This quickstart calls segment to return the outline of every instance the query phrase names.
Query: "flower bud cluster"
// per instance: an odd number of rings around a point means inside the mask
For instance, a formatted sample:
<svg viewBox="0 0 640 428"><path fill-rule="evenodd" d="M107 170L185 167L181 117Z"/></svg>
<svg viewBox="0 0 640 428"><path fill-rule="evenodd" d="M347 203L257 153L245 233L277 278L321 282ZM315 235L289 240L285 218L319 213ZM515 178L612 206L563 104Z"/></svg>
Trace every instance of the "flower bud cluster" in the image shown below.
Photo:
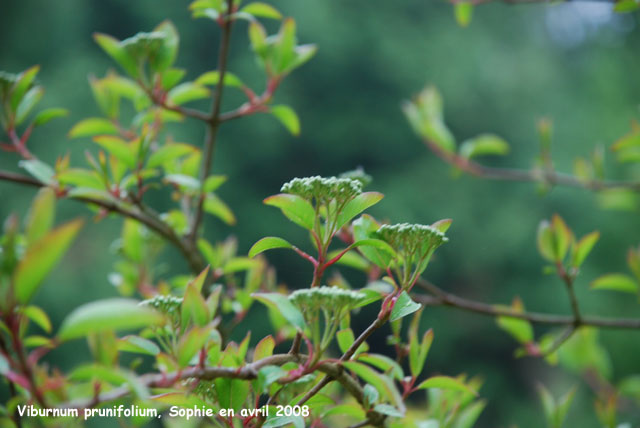
<svg viewBox="0 0 640 428"><path fill-rule="evenodd" d="M344 202L349 200L362 193L363 183L356 179L346 178L328 177L312 176L314 177L296 178L282 185L281 192L296 195L308 200L315 199L321 201L335 200L339 202Z"/></svg>
<svg viewBox="0 0 640 428"><path fill-rule="evenodd" d="M366 297L363 293L334 286L324 286L306 289L296 290L289 297L290 301L298 307L304 312L309 311L314 311L320 309L336 313L340 312L344 309L349 310L353 308L363 301Z"/></svg>

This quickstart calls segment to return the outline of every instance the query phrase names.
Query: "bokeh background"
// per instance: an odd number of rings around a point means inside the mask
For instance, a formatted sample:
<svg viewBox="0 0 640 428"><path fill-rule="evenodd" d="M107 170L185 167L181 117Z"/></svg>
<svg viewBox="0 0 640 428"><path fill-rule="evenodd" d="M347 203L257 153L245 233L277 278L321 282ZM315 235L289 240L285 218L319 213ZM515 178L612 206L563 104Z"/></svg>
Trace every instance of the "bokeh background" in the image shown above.
<svg viewBox="0 0 640 428"><path fill-rule="evenodd" d="M569 303L562 283L542 272L544 263L534 247L537 222L559 212L579 236L598 228L603 234L576 285L584 313L620 316L638 316L638 301L627 296L589 291L588 284L596 275L625 269L624 257L627 247L638 244L640 220L637 211L603 211L588 191L559 188L541 196L532 184L487 182L467 177L457 178L412 135L399 105L427 84L435 84L444 96L446 121L459 141L486 131L500 134L511 144L512 152L504 159L487 159L488 164L528 168L538 150L536 121L545 116L555 121L554 161L559 170L570 170L574 156L586 154L597 144L609 145L628 130L631 119L637 118L640 95L640 31L636 15L613 15L610 5L600 2L514 6L493 4L477 8L469 28L457 26L450 5L443 1L403 0L389 2L377 0L320 1L276 0L275 6L298 21L299 42L319 44L316 58L286 79L275 101L293 106L302 119L302 136L293 138L270 116L256 116L223 126L215 159L215 172L230 177L218 193L235 210L239 225L228 228L212 218L206 220L207 237L213 241L234 234L243 253L260 237L273 234L301 242L304 236L261 200L294 176L333 175L361 165L375 178L371 188L385 193L385 199L370 211L373 215L394 221L430 223L441 218L454 218L449 244L441 248L425 275L444 289L484 301L508 304L515 295L521 295L528 309L569 314ZM114 66L90 38L94 31L109 33L120 39L151 29L165 18L173 20L181 34L181 49L177 66L189 69L188 79L215 68L218 31L208 20L191 20L186 1L146 0L63 1L25 0L18 2L0 1L0 69L15 73L37 63L43 67L38 79L48 88L42 105L69 107L71 115L35 132L30 148L49 163L69 151L75 164L84 164L83 151L94 148L87 140L68 140L65 132L81 118L98 114L87 83L88 74L101 75ZM543 382L559 395L575 383L582 386L569 415L569 427L597 427L591 395L579 378L534 359L513 359L514 343L491 319L446 308L432 308L423 314L423 328L434 327L435 338L426 369L431 373L482 375L486 379L481 395L491 401L477 426L536 428L544 424L534 384ZM48 310L56 326L72 308L90 300L118 294L106 279L116 257L109 249L122 224L116 218L88 223L65 260L41 289L36 302ZM640 371L640 332L605 331L601 339L611 353L615 380ZM260 91L264 82L248 45L245 24L238 24L234 31L229 69ZM267 257L279 268L279 279L295 288L305 286L311 272L306 264L276 251ZM24 214L35 190L0 182L0 218L13 213ZM52 363L68 369L87 355L84 344L75 342L50 356ZM176 140L200 144L203 132L198 123L187 122L170 130ZM92 215L78 203L60 201L58 219ZM258 321L264 314L257 309L239 329L266 335L268 327ZM639 175L637 171L607 161L608 173L615 177ZM179 272L186 268L170 251L163 260L168 270ZM16 170L16 156L0 152L0 168ZM384 352L384 332L374 337L375 348ZM232 109L241 98L231 95L224 106ZM355 286L362 285L362 276L348 276ZM355 319L356 329L365 327L366 319Z"/></svg>

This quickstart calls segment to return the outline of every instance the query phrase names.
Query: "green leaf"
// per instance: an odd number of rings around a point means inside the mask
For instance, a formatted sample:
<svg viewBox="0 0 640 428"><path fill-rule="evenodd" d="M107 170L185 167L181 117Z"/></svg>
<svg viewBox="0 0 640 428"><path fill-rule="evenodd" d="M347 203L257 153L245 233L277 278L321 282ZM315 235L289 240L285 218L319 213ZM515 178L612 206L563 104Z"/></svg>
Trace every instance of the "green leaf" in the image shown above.
<svg viewBox="0 0 640 428"><path fill-rule="evenodd" d="M542 256L546 259L550 261L556 261L556 257L555 242L554 233L549 222L545 220L540 222L537 233L537 242L538 250Z"/></svg>
<svg viewBox="0 0 640 428"><path fill-rule="evenodd" d="M168 92L167 97L170 103L174 105L179 105L196 100L207 98L210 96L210 91L205 87L192 82L185 82L175 87Z"/></svg>
<svg viewBox="0 0 640 428"><path fill-rule="evenodd" d="M426 389L435 388L440 389L451 390L470 393L477 397L477 392L472 389L459 379L451 377L445 376L435 376L430 378L429 378L419 384L415 389Z"/></svg>
<svg viewBox="0 0 640 428"><path fill-rule="evenodd" d="M472 428L475 426L476 422L480 415L483 411L487 404L484 400L474 402L470 405L462 410L456 420L452 428Z"/></svg>
<svg viewBox="0 0 640 428"><path fill-rule="evenodd" d="M41 308L34 306L28 306L23 310L24 315L28 317L32 321L42 328L45 332L50 333L52 328L51 322L48 316Z"/></svg>
<svg viewBox="0 0 640 428"><path fill-rule="evenodd" d="M263 201L267 205L274 206L280 208L284 215L292 221L302 227L308 230L312 230L314 226L315 211L311 204L300 196L288 194L279 194L267 198Z"/></svg>
<svg viewBox="0 0 640 428"><path fill-rule="evenodd" d="M210 328L205 328L193 327L188 331L186 335L182 336L178 344L177 351L177 358L179 367L183 368L188 366L193 357L204 347L209 337Z"/></svg>
<svg viewBox="0 0 640 428"><path fill-rule="evenodd" d="M160 354L160 349L155 343L151 341L138 336L131 335L119 339L117 345L118 351L142 354L147 355L152 355L154 356Z"/></svg>
<svg viewBox="0 0 640 428"><path fill-rule="evenodd" d="M106 134L113 135L118 134L118 128L109 120L95 117L82 120L72 127L68 134L70 138L74 138Z"/></svg>
<svg viewBox="0 0 640 428"><path fill-rule="evenodd" d="M619 292L637 293L639 288L638 282L628 275L617 273L613 273L611 274L603 275L593 281L590 285L591 289L621 291Z"/></svg>
<svg viewBox="0 0 640 428"><path fill-rule="evenodd" d="M44 236L51 228L53 224L55 216L55 208L56 198L55 191L51 188L45 187L38 192L31 205L27 220L26 231L27 243L31 244Z"/></svg>
<svg viewBox="0 0 640 428"><path fill-rule="evenodd" d="M241 12L247 13L256 17L259 17L273 19L282 19L281 13L271 5L261 2L254 2L250 3L241 9Z"/></svg>
<svg viewBox="0 0 640 428"><path fill-rule="evenodd" d="M169 21L164 21L154 29L154 32L159 32L164 36L160 47L154 56L150 57L150 64L152 69L162 71L166 70L174 63L177 56L179 41L179 35L174 25Z"/></svg>
<svg viewBox="0 0 640 428"><path fill-rule="evenodd" d="M161 323L163 319L162 315L152 309L140 305L136 300L119 298L108 299L96 301L80 306L65 318L57 336L62 340L67 340L85 336L92 333L110 330L114 331L135 329L150 326Z"/></svg>
<svg viewBox="0 0 640 428"><path fill-rule="evenodd" d="M402 368L396 361L391 358L384 355L379 354L375 354L361 353L356 358L357 360L371 365L379 369L388 374L393 378L398 380L402 380L404 376Z"/></svg>
<svg viewBox="0 0 640 428"><path fill-rule="evenodd" d="M226 176L218 175L213 175L206 178L203 185L203 192L208 193L213 192L219 188L222 184L226 182L227 178Z"/></svg>
<svg viewBox="0 0 640 428"><path fill-rule="evenodd" d="M59 227L53 230L29 246L23 258L18 265L13 276L14 290L17 298L20 303L27 303L33 297L42 281L56 265L71 243L79 230L83 224L83 220L74 220Z"/></svg>
<svg viewBox="0 0 640 428"><path fill-rule="evenodd" d="M217 217L229 225L233 225L237 222L235 216L231 210L217 195L211 193L206 195L205 200L203 206L204 211L208 213Z"/></svg>
<svg viewBox="0 0 640 428"><path fill-rule="evenodd" d="M21 73L18 77L16 83L15 83L11 92L11 99L10 104L11 110L15 112L23 98L27 92L32 86L34 80L36 76L40 69L40 65L36 65L29 68Z"/></svg>
<svg viewBox="0 0 640 428"><path fill-rule="evenodd" d="M33 176L45 184L52 184L55 171L48 165L36 159L32 159L30 160L24 160L19 162L18 165L23 168Z"/></svg>
<svg viewBox="0 0 640 428"><path fill-rule="evenodd" d="M351 328L347 328L339 331L336 334L336 339L338 343L340 351L344 354L355 341L355 337Z"/></svg>
<svg viewBox="0 0 640 428"><path fill-rule="evenodd" d="M356 216L365 210L379 202L384 196L383 194L376 192L366 192L357 196L348 202L340 212L337 218L336 225L336 230L339 230Z"/></svg>
<svg viewBox="0 0 640 428"><path fill-rule="evenodd" d="M206 72L199 76L195 81L196 84L202 86L206 85L211 86L216 86L219 82L220 78L220 74L218 70ZM224 85L231 87L242 88L245 86L241 79L234 74L227 71L226 70L224 78Z"/></svg>
<svg viewBox="0 0 640 428"><path fill-rule="evenodd" d="M600 237L600 233L598 231L594 231L583 237L574 247L572 257L572 264L575 268L581 266L584 261L589 254L596 243Z"/></svg>
<svg viewBox="0 0 640 428"><path fill-rule="evenodd" d="M640 3L636 0L618 0L614 6L614 11L620 13L627 13L635 11L640 8Z"/></svg>
<svg viewBox="0 0 640 428"><path fill-rule="evenodd" d="M454 4L454 10L456 21L461 27L467 27L470 23L472 18L473 10L473 3L466 1L460 1Z"/></svg>
<svg viewBox="0 0 640 428"><path fill-rule="evenodd" d="M553 229L555 238L556 261L562 261L565 257L570 246L573 240L572 232L571 231L563 220L559 215L555 214L552 217L551 225Z"/></svg>
<svg viewBox="0 0 640 428"><path fill-rule="evenodd" d="M296 136L300 136L300 122L298 117L294 110L290 107L285 105L277 105L270 108L270 113L279 120L292 135Z"/></svg>
<svg viewBox="0 0 640 428"><path fill-rule="evenodd" d="M187 286L181 306L181 327L184 332L192 319L194 325L201 327L209 323L210 318L208 309L204 299L196 284L193 282Z"/></svg>
<svg viewBox="0 0 640 428"><path fill-rule="evenodd" d="M392 417L396 417L400 418L404 417L404 412L399 411L398 409L393 406L386 404L377 404L374 408L373 410L379 413Z"/></svg>
<svg viewBox="0 0 640 428"><path fill-rule="evenodd" d="M265 358L271 356L275 347L275 340L270 334L259 341L254 350L253 362L255 362Z"/></svg>
<svg viewBox="0 0 640 428"><path fill-rule="evenodd" d="M419 136L426 139L435 145L441 150L451 153L455 152L455 139L447 127L444 122L442 110L443 106L441 95L435 87L426 87L412 102L405 102L403 106L403 110L407 118L415 133Z"/></svg>
<svg viewBox="0 0 640 428"><path fill-rule="evenodd" d="M91 170L76 168L71 168L56 174L56 180L61 184L68 184L79 187L84 187L98 189L104 189L104 184L99 176L95 171Z"/></svg>
<svg viewBox="0 0 640 428"><path fill-rule="evenodd" d="M130 76L135 78L139 76L138 68L135 60L126 49L118 40L108 35L99 33L95 33L94 38L98 45L122 67Z"/></svg>
<svg viewBox="0 0 640 428"><path fill-rule="evenodd" d="M303 315L290 301L286 296L276 293L253 293L251 296L277 311L289 321L292 325L301 330L304 330L306 326Z"/></svg>
<svg viewBox="0 0 640 428"><path fill-rule="evenodd" d="M394 306L391 313L390 320L392 322L411 314L420 309L422 305L413 301L409 295L404 291L398 296L398 297Z"/></svg>
<svg viewBox="0 0 640 428"><path fill-rule="evenodd" d="M94 142L106 150L110 155L123 162L129 169L135 169L136 165L136 155L133 146L116 136L104 135L94 137Z"/></svg>
<svg viewBox="0 0 640 428"><path fill-rule="evenodd" d="M356 242L371 238L373 236L380 226L371 216L365 214L353 222L353 232ZM392 256L387 252L378 250L377 248L372 247L362 246L359 250L368 260L374 263L380 268L385 269L391 264Z"/></svg>
<svg viewBox="0 0 640 428"><path fill-rule="evenodd" d="M164 177L164 180L170 183L177 184L184 192L184 189L194 191L200 191L200 181L197 179L191 176L183 174L169 174Z"/></svg>
<svg viewBox="0 0 640 428"><path fill-rule="evenodd" d="M499 316L496 321L499 327L504 330L517 340L520 344L525 344L533 342L534 338L534 334L533 329L529 321L522 319L513 317ZM524 313L524 308L522 302L519 298L515 298L510 309L518 313Z"/></svg>
<svg viewBox="0 0 640 428"><path fill-rule="evenodd" d="M274 428L286 426L293 425L294 428L305 428L305 424L303 416L273 416L270 414L263 425L263 428ZM275 415L275 412L270 412L274 415Z"/></svg>
<svg viewBox="0 0 640 428"><path fill-rule="evenodd" d="M434 337L433 330L429 329L423 336L422 342L418 342L417 334L410 339L409 358L409 364L412 375L417 378L423 370Z"/></svg>
<svg viewBox="0 0 640 428"><path fill-rule="evenodd" d="M188 144L180 143L167 143L151 154L147 162L147 168L153 168L161 166L168 162L172 161L183 156L195 153L198 149Z"/></svg>
<svg viewBox="0 0 640 428"><path fill-rule="evenodd" d="M509 151L509 146L507 142L500 137L490 134L485 134L463 142L460 147L460 155L465 158L469 159L477 156L488 155L506 155Z"/></svg>
<svg viewBox="0 0 640 428"><path fill-rule="evenodd" d="M290 243L285 240L281 238L275 237L266 237L261 239L254 244L249 251L248 256L252 258L261 253L268 250L278 248L286 248L290 249L294 247Z"/></svg>
<svg viewBox="0 0 640 428"><path fill-rule="evenodd" d="M404 406L403 401L392 380L388 377L377 372L368 366L356 361L343 362L343 366L352 371L366 382L370 384L377 389L381 396L383 396L404 411Z"/></svg>
<svg viewBox="0 0 640 428"><path fill-rule="evenodd" d="M432 227L438 230L443 233L444 233L449 229L451 225L453 220L451 219L442 219L431 224L431 228Z"/></svg>
<svg viewBox="0 0 640 428"><path fill-rule="evenodd" d="M44 89L39 86L34 86L27 92L20 102L18 106L16 111L15 124L20 125L26 118L32 110L40 101L44 93Z"/></svg>
<svg viewBox="0 0 640 428"><path fill-rule="evenodd" d="M68 110L61 108L50 108L41 111L34 117L33 124L35 126L41 126L47 123L51 120L56 118L68 116Z"/></svg>

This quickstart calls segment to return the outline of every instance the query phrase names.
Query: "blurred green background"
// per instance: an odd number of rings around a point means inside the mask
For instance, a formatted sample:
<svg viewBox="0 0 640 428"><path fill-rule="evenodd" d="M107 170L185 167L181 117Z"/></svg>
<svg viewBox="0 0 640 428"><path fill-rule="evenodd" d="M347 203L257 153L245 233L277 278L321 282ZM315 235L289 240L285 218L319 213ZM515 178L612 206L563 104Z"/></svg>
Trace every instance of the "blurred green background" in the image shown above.
<svg viewBox="0 0 640 428"><path fill-rule="evenodd" d="M444 97L446 121L459 141L486 131L500 134L512 145L512 153L505 159L486 159L488 164L528 168L538 150L535 124L540 117L550 117L555 123L554 159L558 170L570 170L574 156L587 154L597 143L609 144L628 130L640 101L640 29L635 15L614 15L605 3L570 3L556 6L491 4L476 9L470 28L457 27L450 5L443 1L403 0L390 2L360 0L311 2L279 0L273 4L298 22L299 42L319 44L316 58L286 79L275 100L295 107L302 121L302 137L293 138L270 116L256 116L226 124L221 131L214 170L229 177L219 194L235 211L239 224L229 229L213 218L206 219L206 236L212 241L236 234L242 254L261 236L276 234L301 243L304 237L274 209L261 204L262 198L278 192L280 185L294 176L331 175L362 165L375 179L370 189L383 192L387 197L370 212L375 216L397 222L430 223L441 218L454 218L449 244L441 248L425 275L446 290L483 301L508 304L515 295L521 295L528 309L569 314L569 303L562 283L542 273L544 263L535 250L535 232L539 221L559 212L579 236L598 228L603 235L576 285L584 313L618 316L639 316L638 301L627 296L589 291L588 282L599 274L625 270L624 255L629 246L639 244L639 213L602 211L588 191L558 188L541 197L532 184L489 182L466 177L454 179L449 168L433 156L410 131L399 104L427 84L436 84ZM88 140L67 140L66 131L81 118L99 114L86 81L89 73L100 77L114 66L90 38L94 30L122 38L151 29L166 17L174 21L181 34L181 49L177 66L189 69L188 79L215 68L218 29L207 20L191 20L186 1L150 0L66 1L25 0L17 2L4 1L0 4L0 69L16 73L36 63L43 66L39 78L47 90L42 106L66 106L72 114L35 132L29 147L48 163L69 151L75 164L84 164L83 150L96 150ZM436 337L426 368L431 373L482 375L487 381L480 394L491 401L477 426L534 428L544 426L535 383L546 383L558 395L575 383L582 386L569 415L569 427L597 427L591 395L579 378L534 359L513 359L514 342L488 318L444 308L433 308L423 314L423 328L434 327ZM44 285L35 302L49 311L56 326L72 308L93 299L117 294L106 278L116 257L108 250L122 223L116 218L89 223L64 261ZM614 380L640 371L640 332L606 331L601 335L614 363ZM260 91L264 82L248 45L245 23L235 26L229 69ZM295 288L306 286L311 272L307 264L275 251L267 257L279 268L279 279ZM24 214L35 191L4 182L0 184L0 216ZM69 369L82 358L86 346L78 342L54 352L49 361ZM203 132L199 124L189 121L170 130L176 140L200 144ZM91 217L91 213L75 202L60 201L58 221L77 216ZM257 310L240 328L266 334L269 329L257 323L262 313ZM608 173L615 177L638 175L638 170L617 167L608 159ZM0 168L17 170L15 154L0 153ZM173 272L186 268L170 251L164 261ZM242 99L236 94L226 98L225 107L231 109ZM374 346L384 352L384 331L374 337ZM355 329L365 328L366 316L354 319ZM348 276L355 286L365 285L360 275Z"/></svg>

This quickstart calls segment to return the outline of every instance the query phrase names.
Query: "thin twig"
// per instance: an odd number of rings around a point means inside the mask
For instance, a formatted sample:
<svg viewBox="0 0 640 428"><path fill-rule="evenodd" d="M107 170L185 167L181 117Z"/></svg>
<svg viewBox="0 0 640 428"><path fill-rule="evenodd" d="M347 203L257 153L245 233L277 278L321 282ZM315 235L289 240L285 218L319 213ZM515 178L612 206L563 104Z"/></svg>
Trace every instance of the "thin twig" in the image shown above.
<svg viewBox="0 0 640 428"><path fill-rule="evenodd" d="M447 306L492 317L498 317L502 316L523 319L535 323L553 325L572 325L576 322L573 316L558 315L533 312L518 312L505 307L500 307L464 298L444 291L430 282L420 278L416 284L432 294L432 296L416 294L412 296L415 300L427 306ZM640 329L640 319L628 318L616 318L582 317L580 323L583 326L588 326L617 329Z"/></svg>
<svg viewBox="0 0 640 428"><path fill-rule="evenodd" d="M194 244L197 238L198 229L203 219L203 208L206 195L203 188L206 179L209 175L212 167L215 148L220 122L219 118L221 111L221 105L224 86L224 80L227 69L227 65L233 21L231 15L233 12L233 0L227 0L227 13L222 17L223 21L218 62L219 81L212 95L212 108L205 137L204 148L200 173L200 179L201 191L193 220L188 235L190 243Z"/></svg>
<svg viewBox="0 0 640 428"><path fill-rule="evenodd" d="M489 167L480 164L470 159L464 157L454 152L450 152L443 149L434 142L428 139L424 139L423 142L430 150L440 158L449 164L467 173L481 178L504 181L537 182L542 182L551 185L559 185L586 189L594 191L619 188L624 188L640 192L640 182L635 181L598 180L594 179L586 180L567 174L557 172L552 170L536 169L527 170Z"/></svg>

